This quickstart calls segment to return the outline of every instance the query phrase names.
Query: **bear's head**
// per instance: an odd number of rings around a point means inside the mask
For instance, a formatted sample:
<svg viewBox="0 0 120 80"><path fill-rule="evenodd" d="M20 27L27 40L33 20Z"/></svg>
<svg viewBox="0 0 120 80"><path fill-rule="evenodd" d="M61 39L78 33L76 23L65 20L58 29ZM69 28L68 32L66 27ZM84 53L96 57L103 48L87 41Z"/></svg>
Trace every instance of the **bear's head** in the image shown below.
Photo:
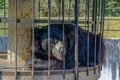
<svg viewBox="0 0 120 80"><path fill-rule="evenodd" d="M63 51L66 50L66 47L64 47L63 40L63 31L61 29L57 28L51 26L50 29L50 54L51 52L50 56L51 58L55 58L59 60L63 60L64 56L66 53ZM49 54L48 51L48 46L49 48L48 43L49 43L48 38L48 34L49 36L48 31L48 27L49 26L45 27L39 30L41 31L38 31L42 33L34 38L39 41L41 41L37 44L40 44L41 47L38 49L40 49L48 55ZM66 39L64 39L65 41L66 44ZM64 36L66 36L65 34Z"/></svg>
<svg viewBox="0 0 120 80"><path fill-rule="evenodd" d="M63 44L63 42L59 40L55 39L52 39L51 37L50 42L50 49L51 57L54 57L59 60L63 60L63 55L65 55L64 51L63 47L64 49ZM44 39L43 41L42 39L41 45L42 49L46 51L44 52L48 52L48 39Z"/></svg>

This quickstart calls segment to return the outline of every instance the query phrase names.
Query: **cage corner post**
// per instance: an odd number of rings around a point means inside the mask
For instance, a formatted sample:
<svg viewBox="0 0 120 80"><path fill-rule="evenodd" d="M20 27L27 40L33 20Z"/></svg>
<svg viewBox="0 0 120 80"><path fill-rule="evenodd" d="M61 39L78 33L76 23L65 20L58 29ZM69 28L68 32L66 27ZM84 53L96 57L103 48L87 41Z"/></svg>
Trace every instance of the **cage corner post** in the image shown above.
<svg viewBox="0 0 120 80"><path fill-rule="evenodd" d="M31 50L32 46L31 48L32 41L31 43L32 38L31 40L32 36L32 21L31 23L32 19L32 1L30 0L17 0L17 3L15 7L15 3L15 0L9 0L9 19L11 20L15 20L16 18L20 20L19 24L18 22L16 27L15 23L16 25L15 21L10 21L8 27L9 25L8 30L8 54L7 59L12 62L14 63L15 61L15 55L17 52L17 64L20 65L24 65L26 60L27 60L28 56L31 54ZM35 12L34 18L37 18L37 14L36 16L37 10L37 5L35 5L34 13ZM37 0L33 0L35 1L35 4L37 4ZM16 7L17 11L16 12L15 8L16 6L17 8ZM25 20L29 20L28 22ZM16 36L16 40L15 42L15 38ZM17 45L15 48L16 43ZM16 14L17 16L15 17ZM21 21L24 20L26 21ZM15 13L17 12L17 14ZM16 30L18 31L15 31Z"/></svg>

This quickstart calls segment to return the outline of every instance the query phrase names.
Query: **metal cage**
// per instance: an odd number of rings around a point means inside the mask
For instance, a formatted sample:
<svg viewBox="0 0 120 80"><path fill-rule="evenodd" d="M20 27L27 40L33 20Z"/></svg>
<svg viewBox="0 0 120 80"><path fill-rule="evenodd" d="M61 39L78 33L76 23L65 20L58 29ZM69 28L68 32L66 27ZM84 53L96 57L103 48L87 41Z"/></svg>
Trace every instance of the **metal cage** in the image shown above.
<svg viewBox="0 0 120 80"><path fill-rule="evenodd" d="M0 45L0 80L9 80L7 79L14 80L24 80L22 79L29 80L58 80L96 80L99 78L101 69L102 69L101 64L97 65L94 62L94 66L90 67L89 64L89 46L87 48L87 66L83 67L79 66L78 57L78 30L79 26L83 29L96 35L97 34L101 34L100 41L103 39L104 23L105 2L105 0L0 0L4 2L3 3L0 7L0 43L3 45ZM63 60L63 69L61 70L51 70L50 65L51 61L50 56L50 51L51 47L50 40L50 24L54 24L53 23L57 24L59 23L63 25L63 44L65 47L65 38L64 34L65 34L64 28L64 24L69 23L74 24L75 26L75 53L75 67L72 69L65 69L65 60ZM31 54L32 58L32 67L35 67L34 66L34 46L35 42L34 35L35 37L34 30L37 25L40 29L41 28L46 25L48 25L48 70L37 71L33 68L30 71L25 64L27 59ZM87 38L87 45L89 45L89 36ZM94 55L94 60L96 60L96 58ZM96 43L96 37L95 39L95 45ZM65 54L65 50L64 48L64 52Z"/></svg>

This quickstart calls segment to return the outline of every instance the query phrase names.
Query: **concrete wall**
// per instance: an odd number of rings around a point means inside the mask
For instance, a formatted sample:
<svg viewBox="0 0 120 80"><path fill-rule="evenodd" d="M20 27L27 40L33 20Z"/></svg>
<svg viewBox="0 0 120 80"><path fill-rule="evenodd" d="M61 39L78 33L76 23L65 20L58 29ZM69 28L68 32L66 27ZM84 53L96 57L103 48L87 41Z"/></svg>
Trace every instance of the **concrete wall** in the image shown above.
<svg viewBox="0 0 120 80"><path fill-rule="evenodd" d="M103 66L103 70L102 70L100 79L98 80L120 80L120 39L113 39L109 38L111 39L105 39L106 51L106 62Z"/></svg>

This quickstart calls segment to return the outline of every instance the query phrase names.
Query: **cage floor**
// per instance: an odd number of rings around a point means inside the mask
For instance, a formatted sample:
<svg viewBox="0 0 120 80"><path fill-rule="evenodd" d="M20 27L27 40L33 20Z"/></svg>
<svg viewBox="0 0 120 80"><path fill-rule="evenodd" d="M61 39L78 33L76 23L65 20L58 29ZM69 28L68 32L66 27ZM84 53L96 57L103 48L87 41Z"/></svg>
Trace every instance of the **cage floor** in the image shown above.
<svg viewBox="0 0 120 80"><path fill-rule="evenodd" d="M14 71L16 68L16 64L11 62L6 59L0 58L0 71ZM27 67L23 65L24 66L21 66L17 65L17 69L18 71L25 70L25 68L28 72L29 71L31 70L27 70L27 68ZM81 67L83 66L79 67L79 71L83 72L84 71L88 70L87 67ZM96 67L89 67L89 70L92 70L97 69L101 66L97 65ZM74 69L69 69L72 70ZM44 71L45 71L45 70L44 69ZM67 71L67 70L66 69L66 71Z"/></svg>
<svg viewBox="0 0 120 80"><path fill-rule="evenodd" d="M12 80L16 79L15 78L16 71L18 76L20 77L17 77L21 79L19 80L32 80L32 70L23 70L23 67L26 67L24 66L17 66L17 71L16 70L15 63L12 63L6 59L4 59L0 58L0 78L1 76L0 80L10 80L8 79ZM98 70L98 66L96 66L96 73L94 73L95 68L94 67L90 67L89 70L88 74L91 76L88 76L87 73L87 68L85 67L79 67L79 73L78 71L79 75L79 79L77 80L97 80L100 76L100 74ZM65 76L66 80L74 80L74 76L75 78L74 74L75 70L73 69L69 70L65 70L65 74L64 74L63 74L63 70L50 70L51 75L49 76L51 76L51 80L64 80L63 77L63 75L66 75ZM37 80L48 80L48 70L44 70L42 71L35 71L34 74L34 79Z"/></svg>

